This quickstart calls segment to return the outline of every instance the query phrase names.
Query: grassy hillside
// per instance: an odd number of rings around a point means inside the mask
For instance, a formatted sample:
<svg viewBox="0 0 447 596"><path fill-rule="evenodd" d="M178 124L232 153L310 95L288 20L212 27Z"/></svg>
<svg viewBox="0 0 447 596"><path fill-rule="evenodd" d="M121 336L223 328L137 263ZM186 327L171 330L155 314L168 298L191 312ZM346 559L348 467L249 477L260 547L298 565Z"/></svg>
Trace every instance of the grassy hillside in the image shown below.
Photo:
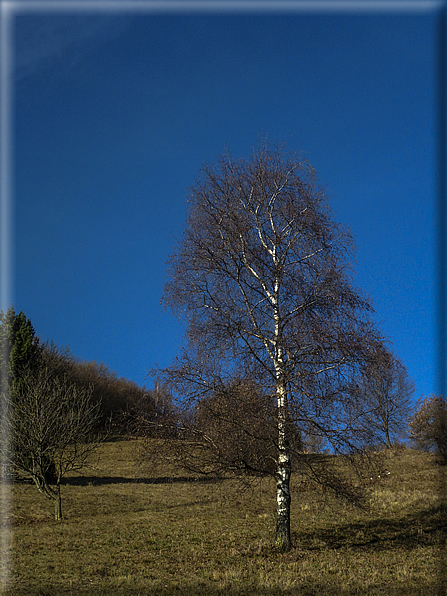
<svg viewBox="0 0 447 596"><path fill-rule="evenodd" d="M441 470L429 455L408 451L387 457L386 466L390 474L369 484L372 511L364 513L340 505L305 487L293 490L292 523L294 549L282 556L271 548L275 519L275 495L273 483L265 480L253 490L241 494L231 480L200 480L173 468L165 470L163 475L149 472L137 479L134 455L136 444L133 440L106 443L83 476L72 475L62 489L64 521L58 523L52 520L53 508L32 485L18 484L12 488L12 567L8 595L112 595L117 596L208 595L301 595L324 594L408 595L440 593L444 531L440 505Z"/></svg>

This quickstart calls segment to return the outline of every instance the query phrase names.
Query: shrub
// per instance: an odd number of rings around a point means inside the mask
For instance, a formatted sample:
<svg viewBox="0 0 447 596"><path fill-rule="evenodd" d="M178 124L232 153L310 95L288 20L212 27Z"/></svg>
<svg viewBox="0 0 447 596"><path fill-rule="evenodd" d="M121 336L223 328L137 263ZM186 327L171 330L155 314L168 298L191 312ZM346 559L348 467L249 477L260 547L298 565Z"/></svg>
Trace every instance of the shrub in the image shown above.
<svg viewBox="0 0 447 596"><path fill-rule="evenodd" d="M442 464L447 463L447 435L446 431L447 413L447 401L442 396L432 395L420 400L416 411L409 421L409 431L410 437L416 447L425 451L437 453L440 457Z"/></svg>

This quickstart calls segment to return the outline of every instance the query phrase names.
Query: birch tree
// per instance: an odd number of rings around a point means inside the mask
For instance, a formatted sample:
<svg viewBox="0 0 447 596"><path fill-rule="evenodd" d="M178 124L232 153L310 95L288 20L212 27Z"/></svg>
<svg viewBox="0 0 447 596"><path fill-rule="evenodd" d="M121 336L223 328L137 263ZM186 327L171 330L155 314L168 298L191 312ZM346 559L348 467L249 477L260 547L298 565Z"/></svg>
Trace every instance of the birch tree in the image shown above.
<svg viewBox="0 0 447 596"><path fill-rule="evenodd" d="M318 184L314 170L306 160L281 148L271 148L262 141L249 159L235 159L228 155L221 156L216 164L204 166L189 196L189 210L183 238L169 262L163 302L186 322L186 342L181 355L164 374L186 404L204 400L211 394L225 390L237 376L255 379L265 395L270 395L275 411L275 468L277 512L276 545L280 551L290 550L290 480L292 469L290 429L305 429L322 438L334 453L352 453L362 448L367 439L368 430L359 395L352 391L352 384L371 355L372 349L381 339L369 319L372 309L367 298L353 286L351 269L353 241L349 231L333 221L325 194ZM342 488L341 492L354 498L357 493Z"/></svg>

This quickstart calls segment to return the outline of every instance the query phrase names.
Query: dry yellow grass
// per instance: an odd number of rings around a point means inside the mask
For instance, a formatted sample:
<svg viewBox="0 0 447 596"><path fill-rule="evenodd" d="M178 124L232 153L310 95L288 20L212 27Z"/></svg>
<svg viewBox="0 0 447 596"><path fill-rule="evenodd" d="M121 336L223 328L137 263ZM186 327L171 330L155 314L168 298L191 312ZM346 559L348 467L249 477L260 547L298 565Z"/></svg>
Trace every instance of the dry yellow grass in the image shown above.
<svg viewBox="0 0 447 596"><path fill-rule="evenodd" d="M205 481L187 476L183 471L170 468L162 474L147 475L138 479L134 459L135 441L117 441L106 444L83 476L72 476L62 489L64 520L58 523L52 520L52 508L32 485L18 484L12 488L12 557L11 580L7 595L59 596L64 595L164 596L171 595L240 595L383 594L438 594L441 584L442 550L445 537L440 503L441 471L430 456L410 451L388 457L386 464L390 474L369 486L373 510L367 514L327 500L310 490L293 494L292 521L294 548L285 555L277 554L271 546L275 518L274 485L265 479L255 490L241 494L232 481Z"/></svg>

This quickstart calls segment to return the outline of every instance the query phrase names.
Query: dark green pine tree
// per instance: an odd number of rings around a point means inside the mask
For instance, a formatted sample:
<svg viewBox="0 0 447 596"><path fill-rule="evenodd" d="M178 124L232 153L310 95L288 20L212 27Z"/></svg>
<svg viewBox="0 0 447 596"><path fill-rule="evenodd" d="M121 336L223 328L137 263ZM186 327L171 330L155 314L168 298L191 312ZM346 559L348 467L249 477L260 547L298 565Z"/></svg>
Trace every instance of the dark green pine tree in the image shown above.
<svg viewBox="0 0 447 596"><path fill-rule="evenodd" d="M8 407L16 408L21 390L26 387L26 377L33 372L37 372L41 365L42 347L31 322L21 310L17 315L14 308L10 306L6 313L0 310L0 360L1 364L0 375L1 398L0 415L0 432L8 444L7 432L3 431L11 412ZM53 461L44 457L46 481L53 481L55 469ZM2 445L2 451L7 452L10 446ZM28 455L22 453L22 459L26 460Z"/></svg>
<svg viewBox="0 0 447 596"><path fill-rule="evenodd" d="M30 320L25 315L21 310L17 315L12 305L7 312L0 311L0 338L1 368L3 380L2 387L5 380L8 387L12 388L15 384L20 384L20 371L26 367L28 368L38 364L40 350L39 341Z"/></svg>

